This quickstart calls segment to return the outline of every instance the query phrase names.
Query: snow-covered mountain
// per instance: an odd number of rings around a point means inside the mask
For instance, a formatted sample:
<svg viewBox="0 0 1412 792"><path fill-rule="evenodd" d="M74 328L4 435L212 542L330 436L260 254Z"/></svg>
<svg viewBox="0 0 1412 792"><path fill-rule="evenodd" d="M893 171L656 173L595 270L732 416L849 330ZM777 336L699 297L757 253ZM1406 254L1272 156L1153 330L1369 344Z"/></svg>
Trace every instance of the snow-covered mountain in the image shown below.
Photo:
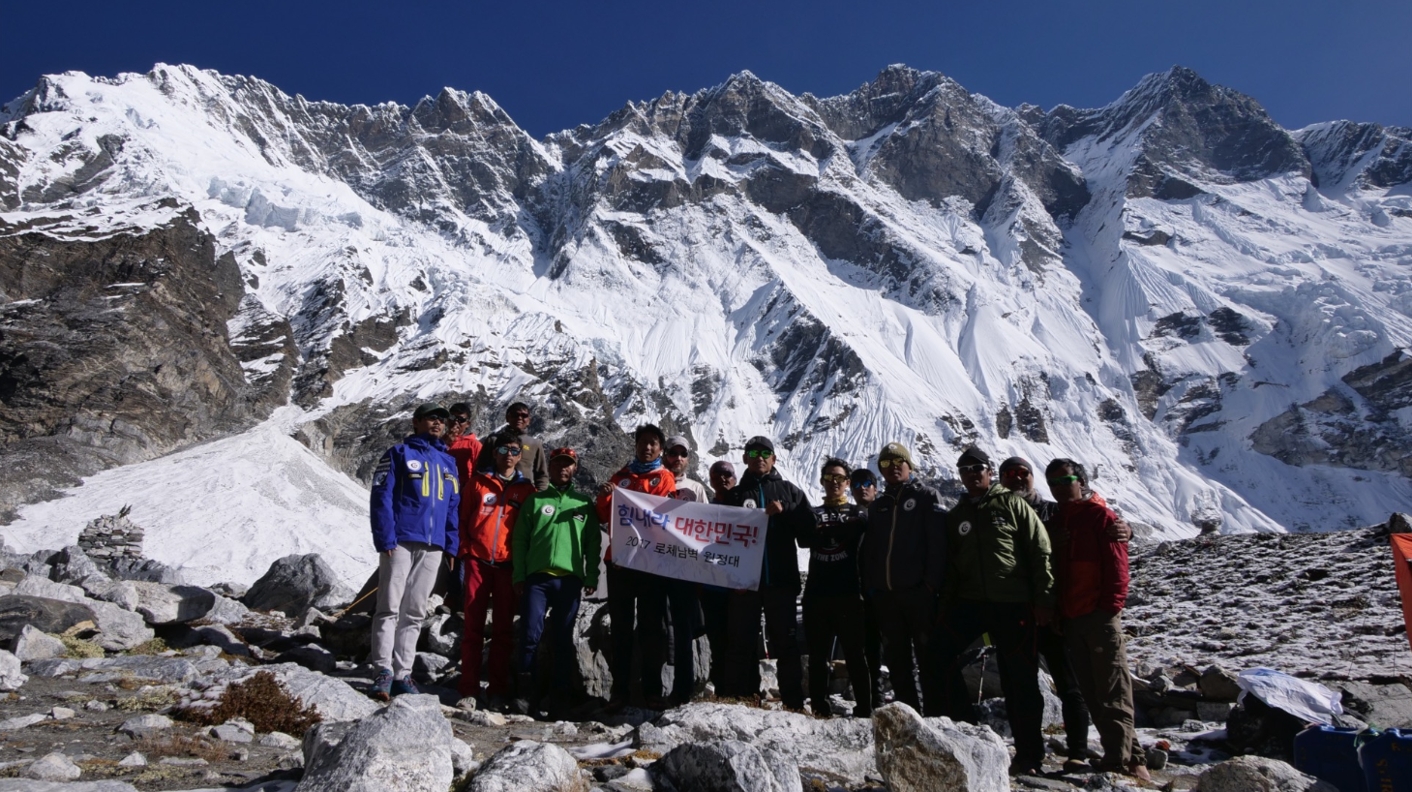
<svg viewBox="0 0 1412 792"><path fill-rule="evenodd" d="M362 479L418 401L459 396L479 405L486 431L514 396L538 403L537 432L588 449L591 478L626 458L623 430L650 419L689 433L703 451L699 470L760 432L777 438L785 473L807 484L827 454L863 462L891 439L907 443L928 477L951 480L958 449L974 441L995 456L1073 457L1090 465L1098 490L1161 537L1180 537L1217 524L1225 531L1317 530L1379 522L1412 496L1412 129L1342 122L1284 131L1253 100L1181 68L1150 76L1103 109L1002 107L941 75L895 66L844 97L797 96L744 72L711 89L631 103L601 122L533 140L487 96L448 89L415 105L344 106L291 97L261 80L161 64L146 74L49 76L0 111L0 421L12 463L2 504L12 509L105 467L136 462L255 425L286 401L301 408L296 436L337 468Z"/></svg>

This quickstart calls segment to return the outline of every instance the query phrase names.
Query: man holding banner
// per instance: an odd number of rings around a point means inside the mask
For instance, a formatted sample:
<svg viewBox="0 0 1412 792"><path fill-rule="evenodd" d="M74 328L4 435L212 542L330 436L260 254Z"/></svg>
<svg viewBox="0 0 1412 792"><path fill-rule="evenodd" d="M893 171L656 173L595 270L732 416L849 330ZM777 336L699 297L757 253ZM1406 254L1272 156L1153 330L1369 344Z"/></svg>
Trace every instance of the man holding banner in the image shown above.
<svg viewBox="0 0 1412 792"><path fill-rule="evenodd" d="M796 537L812 534L818 521L804 493L774 470L775 456L772 440L757 435L746 442L744 460L746 471L737 485L719 499L724 504L763 511L768 519L758 586L734 592L730 598L728 618L729 649L725 676L728 689L717 692L724 697L756 697L759 691L759 668L757 650L762 610L765 617L769 654L777 660L781 698L786 707L802 711L804 704L802 659L798 641L797 602L800 590Z"/></svg>
<svg viewBox="0 0 1412 792"><path fill-rule="evenodd" d="M626 565L621 555L615 555L618 544L613 542L606 555L612 657L610 665L612 684L608 712L620 710L628 704L635 630L641 635L642 667L642 692L649 706L663 705L661 671L665 658L665 592L662 581L639 566ZM623 490L670 498L678 488L673 474L663 467L662 456L666 436L658 426L646 424L638 427L634 435L635 458L600 487L596 505L598 520L606 529L615 524L615 493Z"/></svg>

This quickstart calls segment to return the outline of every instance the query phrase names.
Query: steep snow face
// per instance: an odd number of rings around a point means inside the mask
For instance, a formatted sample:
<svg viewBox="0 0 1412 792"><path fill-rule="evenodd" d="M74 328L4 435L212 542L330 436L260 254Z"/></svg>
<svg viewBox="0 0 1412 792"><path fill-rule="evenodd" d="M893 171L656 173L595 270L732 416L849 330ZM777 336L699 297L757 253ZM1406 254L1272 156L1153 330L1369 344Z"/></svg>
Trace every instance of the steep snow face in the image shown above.
<svg viewBox="0 0 1412 792"><path fill-rule="evenodd" d="M926 477L951 480L958 450L974 441L997 458L1070 456L1088 463L1104 496L1162 537L1191 536L1199 527L1267 531L1376 523L1409 499L1407 369L1397 356L1412 335L1412 195L1400 171L1406 135L1315 146L1318 129L1286 134L1251 100L1180 69L1150 77L1106 109L1004 109L941 76L893 67L845 98L795 97L746 73L708 90L628 105L598 125L531 140L487 97L448 90L415 106L345 107L290 97L258 80L161 65L147 75L48 77L0 114L0 200L6 223L57 223L55 233L98 234L161 221L160 200L194 206L224 252L236 255L249 293L231 331L287 319L301 359L292 392L307 421L368 400L393 406L450 393L549 398L567 379L598 390L622 429L651 418L687 428L702 453L699 471L716 458L738 460L743 439L762 432L778 439L784 473L814 490L817 463L829 454L864 462L889 440L908 443ZM589 401L555 397L545 407L590 414ZM257 360L246 363L246 377L268 376Z"/></svg>

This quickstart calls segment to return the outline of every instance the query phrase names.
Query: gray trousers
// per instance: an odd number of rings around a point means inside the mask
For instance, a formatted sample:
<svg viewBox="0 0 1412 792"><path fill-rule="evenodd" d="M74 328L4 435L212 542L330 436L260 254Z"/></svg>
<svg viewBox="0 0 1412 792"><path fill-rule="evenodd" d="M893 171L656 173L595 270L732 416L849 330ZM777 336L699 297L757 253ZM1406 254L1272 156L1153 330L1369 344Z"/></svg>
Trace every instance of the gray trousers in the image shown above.
<svg viewBox="0 0 1412 792"><path fill-rule="evenodd" d="M416 542L399 545L390 553L379 553L379 572L376 610L372 623L369 662L379 669L391 668L396 679L410 675L414 661L416 645L422 624L427 614L427 604L437 576L442 554L440 547Z"/></svg>

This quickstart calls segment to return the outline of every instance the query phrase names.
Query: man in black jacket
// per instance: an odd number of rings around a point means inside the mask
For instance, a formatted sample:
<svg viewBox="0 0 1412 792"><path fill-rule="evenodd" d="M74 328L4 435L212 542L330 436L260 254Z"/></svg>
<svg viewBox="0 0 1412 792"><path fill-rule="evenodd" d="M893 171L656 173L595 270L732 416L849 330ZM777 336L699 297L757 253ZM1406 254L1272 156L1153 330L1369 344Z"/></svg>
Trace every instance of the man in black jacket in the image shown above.
<svg viewBox="0 0 1412 792"><path fill-rule="evenodd" d="M726 690L718 693L724 697L755 697L759 690L759 668L757 650L762 610L764 614L770 656L776 658L781 697L785 706L798 711L804 707L802 658L798 642L797 600L801 589L797 555L797 537L814 531L816 518L804 493L774 470L775 459L773 442L757 435L746 442L744 460L746 471L734 488L717 497L720 503L733 506L764 509L769 516L759 589L732 592L728 608L729 647L726 670Z"/></svg>
<svg viewBox="0 0 1412 792"><path fill-rule="evenodd" d="M841 459L829 458L822 464L821 481L825 494L824 504L814 509L818 522L816 529L799 537L799 543L810 548L809 572L803 595L803 616L809 660L809 687L812 710L819 716L830 717L829 694L830 663L835 637L842 649L855 699L854 716L869 717L875 704L872 700L873 682L865 652L865 615L858 571L860 542L867 525L867 512L862 506L848 503L849 465Z"/></svg>
<svg viewBox="0 0 1412 792"><path fill-rule="evenodd" d="M930 655L930 639L945 560L945 510L936 491L913 480L911 455L901 443L889 443L880 451L878 463L887 489L868 507L868 525L863 544L864 584L875 608L885 645L884 655L891 677L895 699L929 715L941 715L941 681ZM920 668L920 697L914 677L914 668Z"/></svg>

